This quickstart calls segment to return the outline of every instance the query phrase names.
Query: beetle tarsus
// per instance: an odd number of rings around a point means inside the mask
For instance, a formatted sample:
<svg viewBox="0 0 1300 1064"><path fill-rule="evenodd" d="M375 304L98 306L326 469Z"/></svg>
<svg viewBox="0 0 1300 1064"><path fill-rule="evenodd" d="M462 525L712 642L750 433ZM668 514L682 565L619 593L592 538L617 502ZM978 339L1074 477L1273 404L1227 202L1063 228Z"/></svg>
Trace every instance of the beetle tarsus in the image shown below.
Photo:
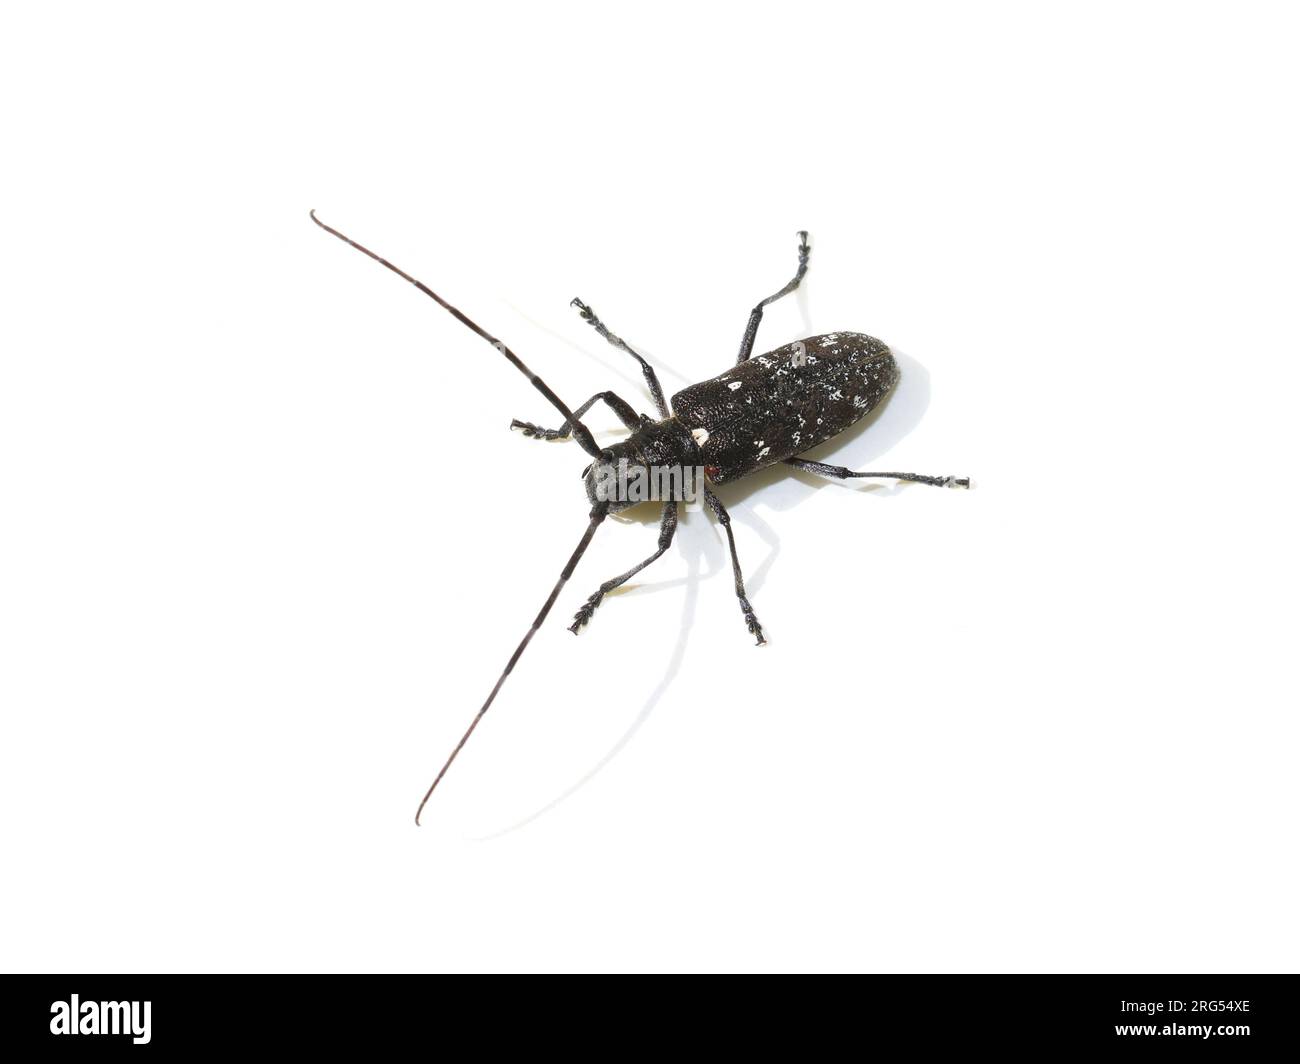
<svg viewBox="0 0 1300 1064"><path fill-rule="evenodd" d="M763 632L763 628L747 598L741 596L740 604L748 631L756 637L756 645L760 646L765 645L767 641Z"/></svg>
<svg viewBox="0 0 1300 1064"><path fill-rule="evenodd" d="M510 426L511 430L519 430L527 437L537 439L544 439L549 440L559 438L560 435L568 435L565 431L547 430L529 422L526 422L513 418Z"/></svg>
<svg viewBox="0 0 1300 1064"><path fill-rule="evenodd" d="M589 598L579 609L575 615L573 624L569 626L568 630L577 636L582 627L589 623L603 596L598 593Z"/></svg>

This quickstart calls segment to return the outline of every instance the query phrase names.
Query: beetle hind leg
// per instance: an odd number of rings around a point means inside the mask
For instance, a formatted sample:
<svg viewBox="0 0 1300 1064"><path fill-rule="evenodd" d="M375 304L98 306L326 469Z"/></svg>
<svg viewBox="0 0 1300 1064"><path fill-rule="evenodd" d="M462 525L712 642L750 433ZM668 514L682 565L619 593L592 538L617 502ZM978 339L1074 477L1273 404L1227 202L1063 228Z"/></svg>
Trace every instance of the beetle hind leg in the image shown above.
<svg viewBox="0 0 1300 1064"><path fill-rule="evenodd" d="M836 466L814 461L795 458L787 458L785 463L803 471L842 480L854 478L869 478L892 479L928 484L934 486L970 489L972 479L965 477L928 475L898 472L856 472L841 466Z"/></svg>

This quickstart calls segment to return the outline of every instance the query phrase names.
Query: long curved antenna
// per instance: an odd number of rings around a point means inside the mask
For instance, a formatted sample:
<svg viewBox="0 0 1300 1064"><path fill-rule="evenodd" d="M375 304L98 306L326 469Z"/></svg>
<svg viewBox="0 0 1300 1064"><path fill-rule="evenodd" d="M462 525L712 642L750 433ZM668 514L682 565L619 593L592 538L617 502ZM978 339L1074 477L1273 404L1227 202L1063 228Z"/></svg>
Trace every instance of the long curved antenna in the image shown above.
<svg viewBox="0 0 1300 1064"><path fill-rule="evenodd" d="M415 816L415 824L419 826L421 813L434 791L492 704L508 676L551 610L561 591L588 547L598 527L608 514L609 502L599 502L592 508L588 527L565 567L560 577L530 628L512 655L484 703L438 773L420 803Z"/></svg>
<svg viewBox="0 0 1300 1064"><path fill-rule="evenodd" d="M421 282L380 256L320 220L313 210L309 213L313 221L323 229L379 263L413 285L436 302L472 331L493 345L565 416L566 421L572 428L572 434L585 451L595 457L600 457L602 452L589 431L541 378L535 374L502 342L493 336Z"/></svg>

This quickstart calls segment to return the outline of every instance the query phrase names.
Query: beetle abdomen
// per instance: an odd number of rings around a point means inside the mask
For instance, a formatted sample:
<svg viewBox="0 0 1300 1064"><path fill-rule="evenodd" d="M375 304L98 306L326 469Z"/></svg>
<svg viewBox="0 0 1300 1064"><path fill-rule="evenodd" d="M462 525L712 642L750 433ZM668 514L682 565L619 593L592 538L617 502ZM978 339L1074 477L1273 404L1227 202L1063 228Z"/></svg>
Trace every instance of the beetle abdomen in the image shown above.
<svg viewBox="0 0 1300 1064"><path fill-rule="evenodd" d="M673 414L696 436L711 481L729 481L808 450L842 432L870 412L892 390L900 374L889 348L880 340L858 333L838 332L805 339L754 357L716 377L685 388L672 397Z"/></svg>

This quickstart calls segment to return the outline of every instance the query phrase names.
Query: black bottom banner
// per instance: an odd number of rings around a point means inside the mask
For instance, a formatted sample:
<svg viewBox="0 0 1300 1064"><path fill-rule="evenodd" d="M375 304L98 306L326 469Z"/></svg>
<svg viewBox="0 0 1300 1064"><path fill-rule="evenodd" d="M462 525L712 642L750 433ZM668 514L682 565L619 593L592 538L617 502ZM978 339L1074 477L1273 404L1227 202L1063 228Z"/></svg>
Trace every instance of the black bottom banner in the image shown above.
<svg viewBox="0 0 1300 1064"><path fill-rule="evenodd" d="M578 1052L597 1033L610 1053L612 1039L624 1040L629 1052L786 1051L840 1054L845 1048L904 1046L916 1051L1017 1049L1042 1054L1073 1050L1146 1056L1171 1050L1182 1056L1294 1056L1300 1019L1295 976L1029 976L848 976L838 992L826 981L736 979L729 991L693 986L632 988L612 977L572 987L491 985L474 977L318 975L9 975L0 998L0 1048L41 1053L83 1052L178 1053L275 1048L361 1054L458 1052L466 1040L472 1054L499 1050L512 1034L539 1053L560 1051L559 1038L576 1041Z"/></svg>

